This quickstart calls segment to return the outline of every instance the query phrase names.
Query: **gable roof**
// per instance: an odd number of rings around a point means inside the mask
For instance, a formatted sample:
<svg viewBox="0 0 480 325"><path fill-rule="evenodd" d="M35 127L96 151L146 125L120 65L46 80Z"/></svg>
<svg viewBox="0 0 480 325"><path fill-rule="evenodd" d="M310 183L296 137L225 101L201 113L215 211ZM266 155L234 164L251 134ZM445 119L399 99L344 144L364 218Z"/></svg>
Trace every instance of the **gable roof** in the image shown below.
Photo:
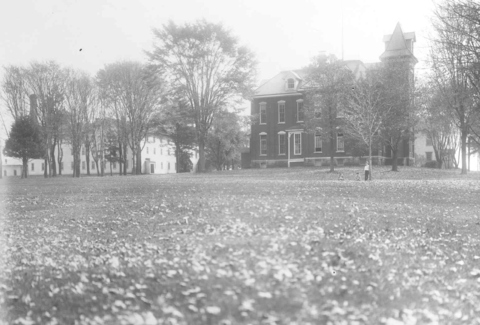
<svg viewBox="0 0 480 325"><path fill-rule="evenodd" d="M307 73L305 69L301 69L299 70L293 70L283 71L278 74L269 80L262 83L255 91L255 96L260 96L284 94L296 94L301 87L303 80ZM295 81L295 85L294 89L286 89L285 85L287 80L293 78Z"/></svg>
<svg viewBox="0 0 480 325"><path fill-rule="evenodd" d="M411 42L415 42L415 33L412 32L403 34L400 23L398 22L392 35L385 35L383 39L386 44L386 48L384 52L380 57L381 61L387 59L394 57L400 57L405 56L410 57L416 61L417 61L413 54L407 45L406 38Z"/></svg>

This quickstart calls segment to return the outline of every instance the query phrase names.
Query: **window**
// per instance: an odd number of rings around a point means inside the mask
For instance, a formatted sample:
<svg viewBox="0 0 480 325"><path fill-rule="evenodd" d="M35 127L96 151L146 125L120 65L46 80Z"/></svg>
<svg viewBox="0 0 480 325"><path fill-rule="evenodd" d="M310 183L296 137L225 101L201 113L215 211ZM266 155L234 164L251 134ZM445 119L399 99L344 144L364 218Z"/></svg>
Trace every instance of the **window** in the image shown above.
<svg viewBox="0 0 480 325"><path fill-rule="evenodd" d="M41 168L42 171L46 170L45 169L45 163L42 163Z"/></svg>
<svg viewBox="0 0 480 325"><path fill-rule="evenodd" d="M82 170L86 169L85 168L85 161L82 161Z"/></svg>
<svg viewBox="0 0 480 325"><path fill-rule="evenodd" d="M168 162L168 170L170 170L170 162Z"/></svg>
<svg viewBox="0 0 480 325"><path fill-rule="evenodd" d="M343 133L337 133L337 152L344 152L344 140Z"/></svg>
<svg viewBox="0 0 480 325"><path fill-rule="evenodd" d="M426 140L426 146L431 146L433 145L432 141L432 137L429 135L427 135Z"/></svg>
<svg viewBox="0 0 480 325"><path fill-rule="evenodd" d="M163 162L161 162L161 169L163 169Z"/></svg>
<svg viewBox="0 0 480 325"><path fill-rule="evenodd" d="M266 104L267 103L264 102L260 103L259 113L260 115L260 124L266 124Z"/></svg>
<svg viewBox="0 0 480 325"><path fill-rule="evenodd" d="M153 153L155 156L156 152L156 148L153 148Z"/></svg>
<svg viewBox="0 0 480 325"><path fill-rule="evenodd" d="M17 176L17 171L18 170L14 169L14 176Z"/></svg>
<svg viewBox="0 0 480 325"><path fill-rule="evenodd" d="M289 78L287 81L287 89L294 89L295 83L294 79L293 78Z"/></svg>
<svg viewBox="0 0 480 325"><path fill-rule="evenodd" d="M303 100L297 100L297 122L303 122L304 120L304 115Z"/></svg>
<svg viewBox="0 0 480 325"><path fill-rule="evenodd" d="M278 123L285 123L285 101L281 101L279 102L278 103Z"/></svg>
<svg viewBox="0 0 480 325"><path fill-rule="evenodd" d="M31 171L34 171L34 163L32 163L31 166Z"/></svg>
<svg viewBox="0 0 480 325"><path fill-rule="evenodd" d="M265 133L260 133L260 155L267 155L267 134Z"/></svg>
<svg viewBox="0 0 480 325"><path fill-rule="evenodd" d="M82 147L81 152L82 155L85 155L85 147Z"/></svg>
<svg viewBox="0 0 480 325"><path fill-rule="evenodd" d="M279 147L278 151L279 155L285 155L286 153L286 133L279 133L278 136L278 143Z"/></svg>
<svg viewBox="0 0 480 325"><path fill-rule="evenodd" d="M164 149L160 148L160 155L163 155L163 150Z"/></svg>
<svg viewBox="0 0 480 325"><path fill-rule="evenodd" d="M301 147L301 133L294 133L294 155L301 155L302 152Z"/></svg>
<svg viewBox="0 0 480 325"><path fill-rule="evenodd" d="M91 166L92 170L95 170L95 163L96 162L92 161L92 168Z"/></svg>
<svg viewBox="0 0 480 325"><path fill-rule="evenodd" d="M432 152L426 152L426 160L428 161L432 161Z"/></svg>
<svg viewBox="0 0 480 325"><path fill-rule="evenodd" d="M321 153L322 151L322 139L320 134L315 134L315 142L314 140L315 148L315 153Z"/></svg>
<svg viewBox="0 0 480 325"><path fill-rule="evenodd" d="M146 153L149 154L149 147L146 147Z"/></svg>

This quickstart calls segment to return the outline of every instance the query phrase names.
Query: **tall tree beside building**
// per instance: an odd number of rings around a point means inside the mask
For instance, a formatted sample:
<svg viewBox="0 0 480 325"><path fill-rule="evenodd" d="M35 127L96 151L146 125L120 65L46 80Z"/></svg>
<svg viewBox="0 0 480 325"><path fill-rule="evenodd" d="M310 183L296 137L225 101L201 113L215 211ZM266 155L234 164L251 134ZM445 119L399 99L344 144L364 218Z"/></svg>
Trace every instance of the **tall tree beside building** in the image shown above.
<svg viewBox="0 0 480 325"><path fill-rule="evenodd" d="M37 159L42 158L44 153L41 132L36 122L32 120L30 116L26 115L18 117L13 124L4 148L5 154L8 156L18 158L22 160L22 178L27 178L28 174L28 163L29 159Z"/></svg>
<svg viewBox="0 0 480 325"><path fill-rule="evenodd" d="M308 131L320 133L322 137L328 141L330 157L330 171L333 172L335 164L335 155L338 135L344 132L342 128L344 123L343 116L344 107L347 105L348 95L351 89L354 77L351 72L342 61L338 60L334 55L319 55L313 59L313 63L308 67L309 71L306 81L306 91L305 96L306 100L305 113L308 117L305 126Z"/></svg>
<svg viewBox="0 0 480 325"><path fill-rule="evenodd" d="M195 143L195 129L193 126L193 119L191 115L191 111L187 107L186 103L179 99L175 99L169 98L166 102L162 111L157 113L153 119L152 124L155 129L154 134L160 137L165 136L172 140L175 146L175 150L177 173L185 171L186 167L191 165L190 157L191 151L194 147Z"/></svg>
<svg viewBox="0 0 480 325"><path fill-rule="evenodd" d="M367 71L364 78L357 80L353 86L347 105L345 106L344 117L345 122L344 127L349 136L359 141L368 147L368 161L372 169L372 147L379 139L379 133L386 116L388 116L389 111L383 107L384 102L383 97L384 92L383 85L378 77L378 70ZM370 169L370 175L373 173Z"/></svg>
<svg viewBox="0 0 480 325"><path fill-rule="evenodd" d="M212 128L207 138L207 153L208 161L215 166L216 170L222 170L224 166L232 165L233 168L234 161L238 162L240 154L240 147L243 143L243 138L245 137L245 133L242 129L242 122L240 117L236 114L232 112L221 112L213 124Z"/></svg>
<svg viewBox="0 0 480 325"><path fill-rule="evenodd" d="M57 166L55 156L55 151L58 145L61 135L60 130L62 120L60 114L64 98L65 74L64 70L55 61L49 61L44 63L34 62L25 70L26 87L29 93L34 94L37 101L36 110L34 114L39 123L42 133L44 141L45 157L45 169L44 176L57 176Z"/></svg>
<svg viewBox="0 0 480 325"><path fill-rule="evenodd" d="M203 172L205 168L205 147L209 130L218 113L234 102L246 98L251 94L255 85L256 71L256 62L253 54L248 48L239 45L238 40L224 26L204 21L199 21L193 24L177 25L173 21L159 29L154 29L154 50L149 54L151 62L156 65L157 70L171 87L186 100L194 118L197 141L199 148L199 171Z"/></svg>
<svg viewBox="0 0 480 325"><path fill-rule="evenodd" d="M151 118L156 109L160 108L160 101L163 89L163 84L155 73L153 73L152 69L138 62L119 62L106 65L97 75L97 79L102 98L102 102L108 106L116 117L119 125L125 133L127 142L131 150L134 161L132 168L132 174L141 174L141 161L142 141L147 135L151 127Z"/></svg>
<svg viewBox="0 0 480 325"><path fill-rule="evenodd" d="M467 174L467 144L468 138L479 121L480 109L480 75L479 71L480 63L480 4L474 1L464 0L457 0L442 3L438 5L434 14L433 25L436 35L433 41L431 56L436 84L442 95L442 100L447 103L455 118L455 122L460 131L461 147L462 174Z"/></svg>
<svg viewBox="0 0 480 325"><path fill-rule="evenodd" d="M96 100L96 96L94 84L87 74L71 70L68 73L65 89L65 106L68 118L68 122L69 136L72 148L73 159L74 168L73 177L80 177L81 172L80 168L81 160L81 149L87 134L87 122L91 119L90 115L95 104Z"/></svg>

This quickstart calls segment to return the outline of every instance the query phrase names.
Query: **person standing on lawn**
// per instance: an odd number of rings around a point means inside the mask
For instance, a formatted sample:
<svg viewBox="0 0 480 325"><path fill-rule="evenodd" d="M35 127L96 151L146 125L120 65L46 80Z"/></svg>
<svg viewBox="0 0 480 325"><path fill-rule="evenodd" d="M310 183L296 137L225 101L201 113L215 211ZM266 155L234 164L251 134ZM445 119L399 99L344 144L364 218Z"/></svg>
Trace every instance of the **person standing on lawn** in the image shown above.
<svg viewBox="0 0 480 325"><path fill-rule="evenodd" d="M365 173L365 180L366 182L369 178L370 172L370 166L368 161L367 159L366 164L364 169Z"/></svg>

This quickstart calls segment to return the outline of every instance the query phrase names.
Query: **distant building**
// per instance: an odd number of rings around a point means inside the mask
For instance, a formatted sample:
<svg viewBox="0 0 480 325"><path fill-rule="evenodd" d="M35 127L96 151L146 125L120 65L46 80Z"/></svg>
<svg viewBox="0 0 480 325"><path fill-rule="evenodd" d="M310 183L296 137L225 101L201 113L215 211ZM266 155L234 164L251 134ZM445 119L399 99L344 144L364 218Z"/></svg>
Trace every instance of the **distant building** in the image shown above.
<svg viewBox="0 0 480 325"><path fill-rule="evenodd" d="M272 78L262 83L256 90L251 102L251 116L259 116L251 126L250 154L241 156L250 159L252 167L311 165L319 165L329 162L330 153L328 146L324 145L322 138L319 134L305 132L305 119L303 106L305 97L305 78L308 71L302 70L294 70L290 71L283 71ZM361 77L366 71L390 60L394 60L402 62L408 70L409 88L404 91L411 91L413 87L414 67L417 61L413 54L415 39L415 32L403 33L399 23L392 34L384 36L385 50L380 57L382 62L367 64L358 60L344 61L345 64L357 78ZM342 130L338 130L335 141L334 152L336 163L340 165L356 158L348 154L349 150L345 142L345 136ZM410 164L414 161L413 141L406 141L400 145L398 156L399 164ZM376 150L376 161L382 163L391 161L390 149L387 147Z"/></svg>
<svg viewBox="0 0 480 325"><path fill-rule="evenodd" d="M142 151L142 174L161 174L176 173L176 166L175 147L171 141L166 137L150 136L141 144L145 144ZM2 176L21 176L22 168L22 163L20 159L6 156L3 153L3 149L0 145L0 156L2 168L1 167ZM63 157L60 166L57 165L57 174L60 169L63 175L73 175L73 160L72 149L69 144L65 144L60 147ZM45 167L45 161L42 159L33 159L28 162L28 176L39 175L44 175ZM120 169L119 163L111 163L104 161L104 174L108 175L111 171L114 175L119 173ZM85 147L82 146L80 154L80 169L81 175L87 175L87 164ZM100 161L98 168L90 153L90 173L93 177L97 175L97 170L100 166ZM195 170L198 160L198 151L192 150L190 159L192 162L192 171ZM130 149L127 152L127 172L131 174L133 161Z"/></svg>

